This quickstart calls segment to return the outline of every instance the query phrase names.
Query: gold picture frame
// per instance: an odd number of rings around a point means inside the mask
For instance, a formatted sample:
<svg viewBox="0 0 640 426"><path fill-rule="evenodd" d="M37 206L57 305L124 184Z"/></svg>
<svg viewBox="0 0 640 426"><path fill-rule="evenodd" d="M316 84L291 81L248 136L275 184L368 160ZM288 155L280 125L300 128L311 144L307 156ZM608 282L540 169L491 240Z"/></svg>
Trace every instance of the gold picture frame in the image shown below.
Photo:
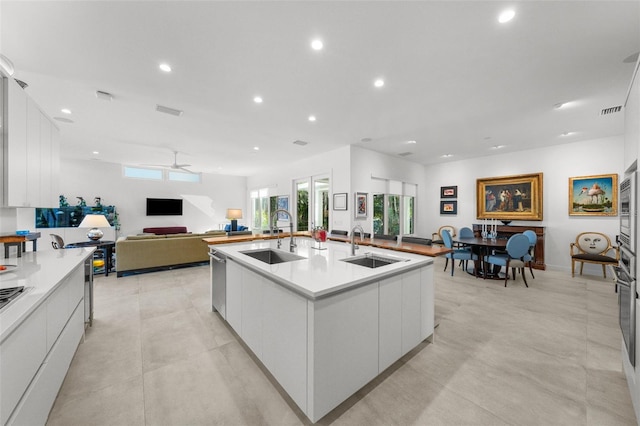
<svg viewBox="0 0 640 426"><path fill-rule="evenodd" d="M535 173L500 177L481 178L477 179L477 219L483 219L512 220L543 221L543 173Z"/></svg>
<svg viewBox="0 0 640 426"><path fill-rule="evenodd" d="M569 196L568 198L569 216L618 216L618 174L605 174L599 175L572 177L569 178Z"/></svg>

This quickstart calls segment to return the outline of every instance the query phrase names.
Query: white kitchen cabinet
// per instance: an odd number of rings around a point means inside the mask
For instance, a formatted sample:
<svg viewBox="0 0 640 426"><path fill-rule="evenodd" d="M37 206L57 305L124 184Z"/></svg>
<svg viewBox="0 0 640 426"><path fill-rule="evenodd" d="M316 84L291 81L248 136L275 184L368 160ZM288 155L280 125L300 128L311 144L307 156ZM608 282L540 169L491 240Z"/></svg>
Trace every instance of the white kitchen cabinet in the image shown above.
<svg viewBox="0 0 640 426"><path fill-rule="evenodd" d="M383 371L391 365L402 356L402 305L403 301L402 292L402 276L396 276L380 281L379 286L379 332L380 338L379 371Z"/></svg>
<svg viewBox="0 0 640 426"><path fill-rule="evenodd" d="M636 64L634 75L627 97L625 105L625 124L624 165L626 170L637 160L640 147L640 93L640 76L639 72L640 60Z"/></svg>
<svg viewBox="0 0 640 426"><path fill-rule="evenodd" d="M226 261L226 320L239 334L242 329L242 267L235 262L231 261Z"/></svg>
<svg viewBox="0 0 640 426"><path fill-rule="evenodd" d="M6 98L5 113L7 119L5 135L2 139L3 161L3 189L2 205L10 207L52 207L57 205L57 195L59 183L59 130L51 120L42 112L38 106L12 78L3 78L3 94Z"/></svg>
<svg viewBox="0 0 640 426"><path fill-rule="evenodd" d="M263 278L254 272L247 269L242 269L242 317L241 321L242 325L240 334L245 342L256 355L260 358L262 357L262 332L263 310ZM272 306L267 309L277 309L278 307Z"/></svg>
<svg viewBox="0 0 640 426"><path fill-rule="evenodd" d="M402 356L419 344L423 339L421 336L421 291L420 270L418 269L402 274Z"/></svg>

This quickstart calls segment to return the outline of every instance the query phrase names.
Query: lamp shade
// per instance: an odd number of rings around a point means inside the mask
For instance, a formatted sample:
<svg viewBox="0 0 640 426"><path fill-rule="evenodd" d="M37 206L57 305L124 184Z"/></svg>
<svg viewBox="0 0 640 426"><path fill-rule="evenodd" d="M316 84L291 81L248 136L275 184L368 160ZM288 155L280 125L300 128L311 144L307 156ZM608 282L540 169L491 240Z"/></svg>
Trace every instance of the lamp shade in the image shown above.
<svg viewBox="0 0 640 426"><path fill-rule="evenodd" d="M102 231L97 228L106 227L111 227L105 216L100 214L90 214L85 216L79 225L80 228L91 228L87 234L88 239L96 241L100 240L104 235Z"/></svg>
<svg viewBox="0 0 640 426"><path fill-rule="evenodd" d="M227 209L226 218L229 219L241 219L243 218L242 211L241 209Z"/></svg>

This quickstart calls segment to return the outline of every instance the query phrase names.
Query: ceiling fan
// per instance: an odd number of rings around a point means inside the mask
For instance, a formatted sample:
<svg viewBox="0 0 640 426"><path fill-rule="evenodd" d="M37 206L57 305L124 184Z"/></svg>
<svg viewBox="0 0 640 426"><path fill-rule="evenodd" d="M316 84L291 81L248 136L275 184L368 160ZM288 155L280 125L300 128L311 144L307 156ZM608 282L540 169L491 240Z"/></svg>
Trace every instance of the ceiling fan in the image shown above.
<svg viewBox="0 0 640 426"><path fill-rule="evenodd" d="M196 174L196 172L194 172L186 168L192 166L189 164L179 164L177 161L177 157L178 151L173 151L174 155L174 160L173 164L167 165L169 164L158 164L150 165L150 166L166 168L176 170L180 170L184 171L188 173Z"/></svg>

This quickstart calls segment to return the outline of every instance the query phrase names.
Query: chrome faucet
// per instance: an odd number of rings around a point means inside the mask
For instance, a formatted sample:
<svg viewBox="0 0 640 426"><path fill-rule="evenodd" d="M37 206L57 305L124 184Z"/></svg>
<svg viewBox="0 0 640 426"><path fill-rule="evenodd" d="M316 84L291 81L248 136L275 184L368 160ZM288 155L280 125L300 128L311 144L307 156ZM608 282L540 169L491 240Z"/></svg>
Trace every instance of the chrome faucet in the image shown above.
<svg viewBox="0 0 640 426"><path fill-rule="evenodd" d="M361 225L356 225L352 228L351 233L351 255L355 257L355 250L359 248L359 247L355 242L355 232L357 229L360 234L361 243L363 240L364 242L364 231Z"/></svg>
<svg viewBox="0 0 640 426"><path fill-rule="evenodd" d="M277 219L278 213L285 213L289 217L290 225L290 252L294 252L295 247L297 247L293 234L293 221L292 216L287 210L283 209L278 209L272 214L271 225L271 233L276 232L277 234L277 248L279 249L281 248L280 233L276 231L277 226Z"/></svg>

